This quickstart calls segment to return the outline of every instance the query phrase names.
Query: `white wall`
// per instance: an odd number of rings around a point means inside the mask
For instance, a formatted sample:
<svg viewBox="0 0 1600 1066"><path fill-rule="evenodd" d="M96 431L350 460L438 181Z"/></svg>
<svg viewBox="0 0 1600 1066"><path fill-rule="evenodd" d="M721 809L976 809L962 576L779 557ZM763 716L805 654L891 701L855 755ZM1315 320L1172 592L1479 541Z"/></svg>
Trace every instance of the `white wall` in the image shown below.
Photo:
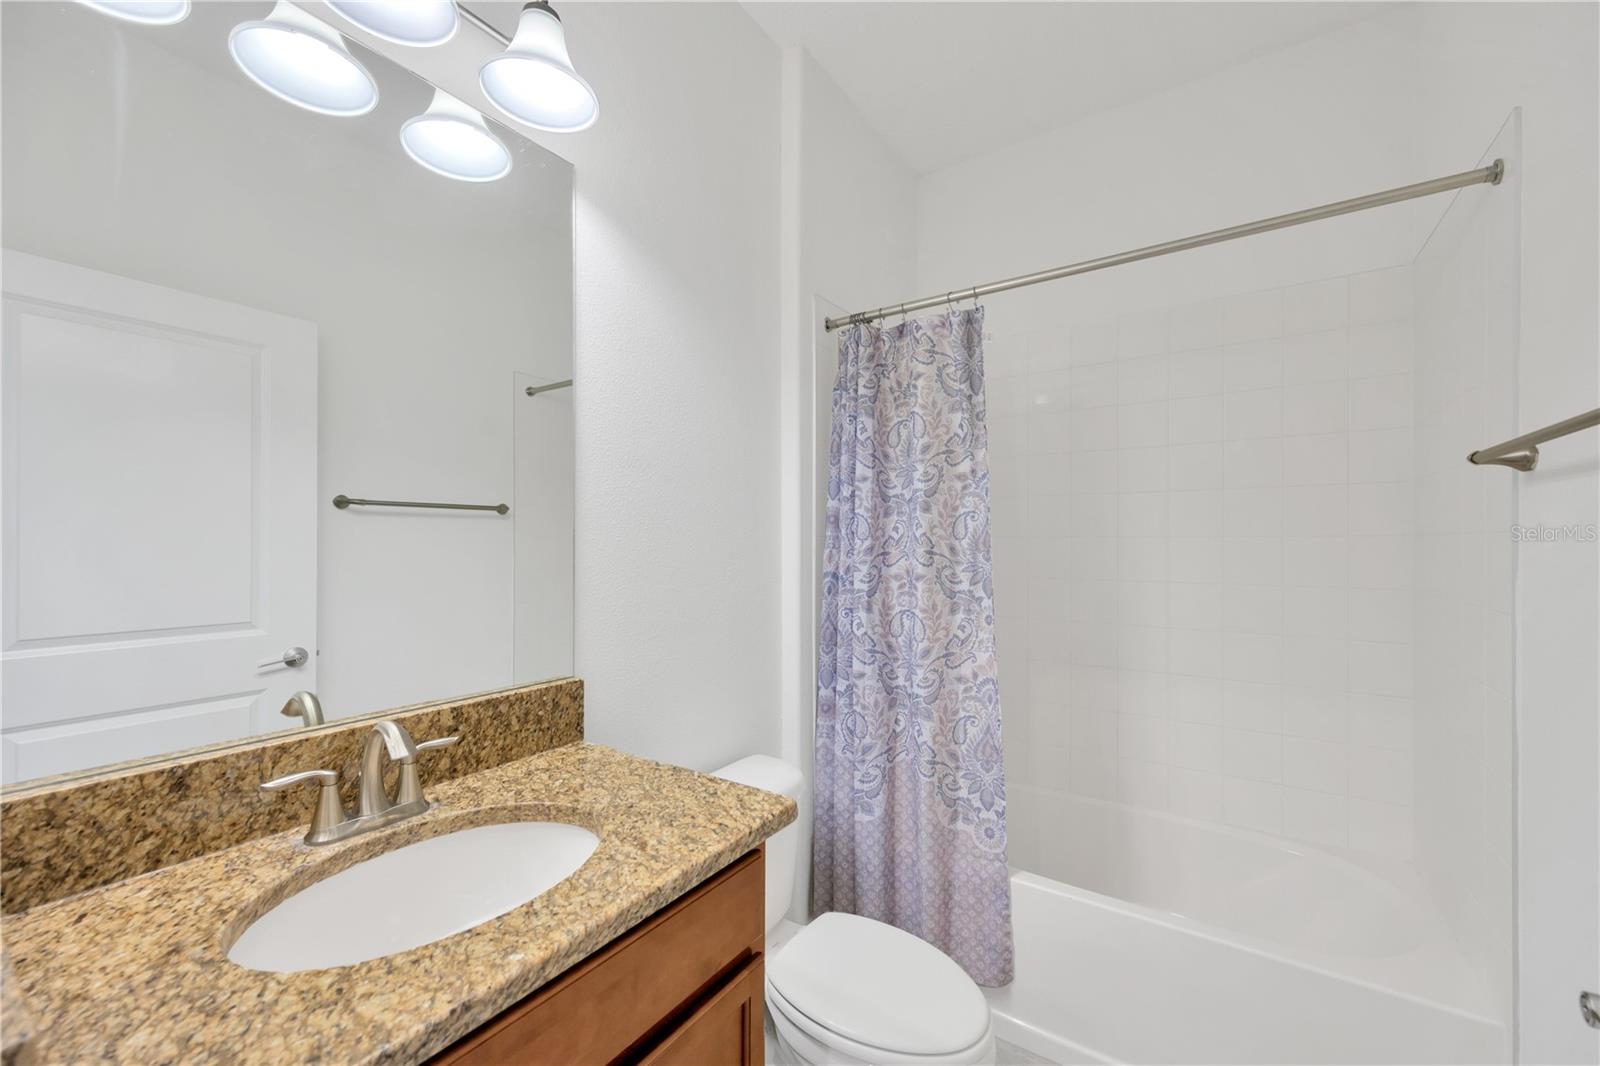
<svg viewBox="0 0 1600 1066"><path fill-rule="evenodd" d="M870 129L852 103L802 48L784 49L783 145L784 345L780 392L782 523L783 720L778 754L812 774L821 544L831 420L831 393L836 370L837 335L825 332L821 319L849 307L877 302L907 289L914 282L915 204L913 175ZM797 831L803 843L790 917L803 920L809 916L810 796L803 799Z"/></svg>
<svg viewBox="0 0 1600 1066"><path fill-rule="evenodd" d="M1106 254L1417 180L1420 171L1411 114L1395 102L1415 97L1414 29L1401 12L1377 17L926 176L919 183L918 294L936 292ZM1079 321L1354 273L1409 261L1440 209L1411 203L987 298L991 320L1028 334L1071 316ZM1477 150L1446 168L1466 169Z"/></svg>
<svg viewBox="0 0 1600 1066"><path fill-rule="evenodd" d="M774 418L778 394L779 51L738 6L712 3L652 4L569 4L561 12L575 59L601 98L601 120L589 132L543 140L576 166L577 671L586 681L587 738L667 761L708 769L753 751L777 751L779 686L778 431Z"/></svg>
<svg viewBox="0 0 1600 1066"><path fill-rule="evenodd" d="M1419 4L1421 113L1416 129L1420 156L1429 171L1476 152L1494 136L1513 106L1522 109L1521 308L1516 430L1521 433L1600 405L1600 339L1596 315L1600 171L1596 77L1600 13L1593 4ZM1600 719L1595 660L1600 641L1596 591L1600 584L1600 553L1593 541L1524 542L1517 550L1516 638L1518 1001L1519 1058L1527 1062L1594 1062L1600 1059L1600 1034L1582 1024L1575 1003L1579 989L1600 987L1600 847L1594 827L1600 820ZM1519 524L1554 526L1596 523L1600 508L1600 434L1589 431L1547 445L1538 472L1515 477Z"/></svg>
<svg viewBox="0 0 1600 1066"><path fill-rule="evenodd" d="M567 169L525 144L511 176L491 185L469 185L432 175L405 158L393 131L428 104L429 90L399 70L374 68L383 90L378 110L357 120L316 116L271 97L241 77L215 39L237 17L223 6L204 6L169 32L129 26L72 3L7 6L5 241L25 251L313 321L318 328L318 634L294 641L319 648L316 688L331 718L503 686L513 682L513 516L333 509L332 496L498 502L513 494L514 372L550 379L568 376L571 331ZM538 460L565 466L568 445ZM565 560L549 582L571 581Z"/></svg>

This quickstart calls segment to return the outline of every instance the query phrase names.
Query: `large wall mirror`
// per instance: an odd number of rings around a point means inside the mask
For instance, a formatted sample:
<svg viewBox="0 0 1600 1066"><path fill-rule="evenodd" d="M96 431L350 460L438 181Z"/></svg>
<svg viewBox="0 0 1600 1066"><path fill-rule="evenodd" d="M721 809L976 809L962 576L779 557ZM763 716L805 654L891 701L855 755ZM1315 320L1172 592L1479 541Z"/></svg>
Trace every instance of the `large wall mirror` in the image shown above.
<svg viewBox="0 0 1600 1066"><path fill-rule="evenodd" d="M572 673L572 167L493 119L486 127L505 147L511 169L497 180L459 181L418 165L401 144L401 126L434 104L434 88L387 58L348 42L379 91L375 108L346 118L311 112L262 90L229 55L230 30L274 11L271 2L200 3L177 25L138 25L72 1L0 4L3 51L3 321L0 591L0 772L8 784L309 726L290 698L313 691L327 721ZM480 508L334 503L336 498Z"/></svg>

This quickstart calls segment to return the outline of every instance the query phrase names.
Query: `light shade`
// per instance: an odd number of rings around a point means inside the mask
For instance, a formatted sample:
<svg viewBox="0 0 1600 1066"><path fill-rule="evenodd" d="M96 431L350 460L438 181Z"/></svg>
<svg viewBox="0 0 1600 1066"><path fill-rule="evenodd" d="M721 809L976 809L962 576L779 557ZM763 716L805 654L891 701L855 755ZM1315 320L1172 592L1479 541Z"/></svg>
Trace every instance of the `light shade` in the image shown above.
<svg viewBox="0 0 1600 1066"><path fill-rule="evenodd" d="M445 43L454 35L459 24L459 16L454 0L327 0L328 5L352 23L375 36L394 43L413 46L433 46Z"/></svg>
<svg viewBox="0 0 1600 1066"><path fill-rule="evenodd" d="M432 102L426 112L408 119L401 127L400 138L403 148L410 157L425 168L447 177L472 182L493 181L506 175L512 168L512 157L505 145L490 132L481 114L442 90L436 89Z"/></svg>
<svg viewBox="0 0 1600 1066"><path fill-rule="evenodd" d="M594 123L598 114L598 100L588 83L576 72L569 57L560 20L546 2L525 4L516 33L507 51L485 62L480 69L480 86L488 98L509 117L536 129L552 132L569 132L585 129Z"/></svg>
<svg viewBox="0 0 1600 1066"><path fill-rule="evenodd" d="M183 21L191 11L191 0L78 0L84 5L102 13L127 21L149 25L171 25Z"/></svg>
<svg viewBox="0 0 1600 1066"><path fill-rule="evenodd" d="M229 50L241 70L257 84L279 98L320 114L351 116L369 113L378 103L378 88L372 76L350 53L341 36L329 26L285 0L279 0L266 19L239 23L229 34Z"/></svg>

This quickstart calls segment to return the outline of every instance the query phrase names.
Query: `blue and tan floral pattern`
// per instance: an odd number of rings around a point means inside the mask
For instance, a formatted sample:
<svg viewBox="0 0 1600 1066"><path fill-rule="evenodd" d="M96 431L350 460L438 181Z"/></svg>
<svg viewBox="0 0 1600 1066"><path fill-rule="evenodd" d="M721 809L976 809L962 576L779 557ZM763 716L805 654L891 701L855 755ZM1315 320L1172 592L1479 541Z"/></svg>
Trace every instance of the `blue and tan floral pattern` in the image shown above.
<svg viewBox="0 0 1600 1066"><path fill-rule="evenodd" d="M891 923L942 948L984 986L1009 983L1013 962L999 690L996 675L982 347L983 308L906 321L892 328L854 326L842 335L834 393L820 630L813 838L813 911L843 910Z"/></svg>

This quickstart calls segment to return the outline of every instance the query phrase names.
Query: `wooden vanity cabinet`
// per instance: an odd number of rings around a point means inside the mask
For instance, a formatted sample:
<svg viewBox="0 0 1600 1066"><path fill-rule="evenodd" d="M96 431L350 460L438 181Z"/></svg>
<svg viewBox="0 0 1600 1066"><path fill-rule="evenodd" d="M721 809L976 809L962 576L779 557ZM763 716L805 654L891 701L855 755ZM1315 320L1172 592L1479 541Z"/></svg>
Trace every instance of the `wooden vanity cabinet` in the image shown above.
<svg viewBox="0 0 1600 1066"><path fill-rule="evenodd" d="M433 1066L595 1066L612 1063L647 1063L651 1066L760 1066L764 1061L763 1032L764 848L756 849L432 1059Z"/></svg>

